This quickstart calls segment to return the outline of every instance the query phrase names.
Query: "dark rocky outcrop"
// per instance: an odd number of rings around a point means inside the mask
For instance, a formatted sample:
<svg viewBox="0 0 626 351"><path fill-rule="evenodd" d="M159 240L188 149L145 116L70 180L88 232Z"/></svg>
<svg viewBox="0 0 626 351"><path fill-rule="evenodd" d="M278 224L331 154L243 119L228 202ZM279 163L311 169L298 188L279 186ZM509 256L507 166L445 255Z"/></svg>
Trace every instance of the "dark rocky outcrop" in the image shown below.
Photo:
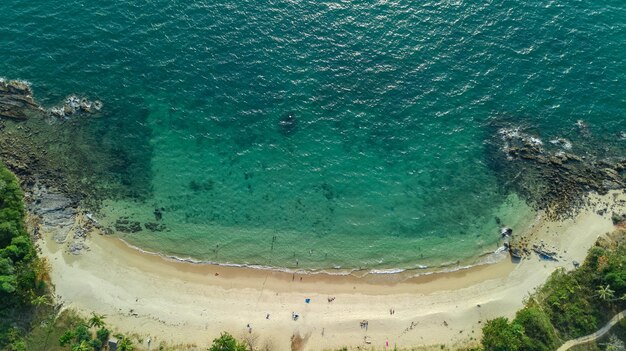
<svg viewBox="0 0 626 351"><path fill-rule="evenodd" d="M165 224L152 222L146 222L148 223L144 223L145 228L150 231L155 232L161 232L166 230L167 228Z"/></svg>
<svg viewBox="0 0 626 351"><path fill-rule="evenodd" d="M50 117L61 118L65 118L77 114L92 114L101 110L103 105L99 100L91 101L85 98L74 95L67 97L61 105L47 109L39 105L33 98L32 90L30 86L27 82L16 80L8 80L0 79L0 117L16 120L25 120L39 114Z"/></svg>
<svg viewBox="0 0 626 351"><path fill-rule="evenodd" d="M0 79L0 117L18 120L24 120L30 117L34 113L43 112L43 109L33 100L31 87L26 82L14 80L9 81Z"/></svg>
<svg viewBox="0 0 626 351"><path fill-rule="evenodd" d="M539 210L545 210L549 218L563 218L576 213L579 208L585 205L586 195L590 192L605 194L610 190L626 188L626 180L624 173L626 160L613 162L597 159L587 154L579 155L569 151L571 145L563 139L558 139L549 147L544 145L540 138L519 128L499 127L488 146L488 157L502 184L507 190L515 192L521 196L531 205Z"/></svg>
<svg viewBox="0 0 626 351"><path fill-rule="evenodd" d="M103 106L101 102L97 100L93 102L85 98L81 98L75 95L71 95L65 99L61 106L53 107L48 111L51 116L59 118L67 118L73 115L82 113L87 114L92 114L97 112L101 110Z"/></svg>
<svg viewBox="0 0 626 351"><path fill-rule="evenodd" d="M70 232L75 222L76 213L76 204L69 198L60 192L42 187L34 186L27 194L29 202L28 207L29 212L39 218L39 223L42 230L52 233L53 239L58 243L64 243L67 239Z"/></svg>
<svg viewBox="0 0 626 351"><path fill-rule="evenodd" d="M102 105L99 101L93 102L74 95L67 98L57 107L46 109L40 106L33 97L32 89L27 82L0 80L0 161L18 176L23 188L27 190L35 185L54 189L76 203L93 211L97 211L101 200L107 198L120 198L124 197L143 198L150 192L149 182L150 174L149 168L143 164L150 157L130 157L128 151L111 141L113 133L105 138L98 133L103 130L110 132L104 121L89 118L74 118L81 116L96 116Z"/></svg>

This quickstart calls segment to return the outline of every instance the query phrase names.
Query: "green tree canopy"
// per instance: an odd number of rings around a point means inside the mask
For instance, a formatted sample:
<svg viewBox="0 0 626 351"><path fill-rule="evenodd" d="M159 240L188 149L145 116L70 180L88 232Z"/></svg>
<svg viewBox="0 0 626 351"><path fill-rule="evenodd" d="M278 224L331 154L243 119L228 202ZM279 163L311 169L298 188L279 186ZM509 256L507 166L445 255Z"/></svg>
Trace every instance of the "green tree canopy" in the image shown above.
<svg viewBox="0 0 626 351"><path fill-rule="evenodd" d="M244 344L237 341L233 336L228 333L222 333L219 338L214 339L209 351L246 351L246 348Z"/></svg>
<svg viewBox="0 0 626 351"><path fill-rule="evenodd" d="M105 316L103 315L97 314L93 312L92 311L92 315L88 322L89 326L92 327L101 328L105 326L105 321L104 323Z"/></svg>
<svg viewBox="0 0 626 351"><path fill-rule="evenodd" d="M134 346L131 340L128 338L124 336L121 336L121 338L119 338L117 348L118 351L132 351L134 350Z"/></svg>
<svg viewBox="0 0 626 351"><path fill-rule="evenodd" d="M533 305L524 308L517 313L514 323L521 325L527 338L528 342L524 345L523 349L530 351L551 351L557 348L559 341L555 331L547 315L541 310L539 306Z"/></svg>
<svg viewBox="0 0 626 351"><path fill-rule="evenodd" d="M486 324L483 328L483 338L482 343L485 351L514 351L523 350L521 346L528 344L523 328L519 323L509 323L508 318L500 317L489 321Z"/></svg>

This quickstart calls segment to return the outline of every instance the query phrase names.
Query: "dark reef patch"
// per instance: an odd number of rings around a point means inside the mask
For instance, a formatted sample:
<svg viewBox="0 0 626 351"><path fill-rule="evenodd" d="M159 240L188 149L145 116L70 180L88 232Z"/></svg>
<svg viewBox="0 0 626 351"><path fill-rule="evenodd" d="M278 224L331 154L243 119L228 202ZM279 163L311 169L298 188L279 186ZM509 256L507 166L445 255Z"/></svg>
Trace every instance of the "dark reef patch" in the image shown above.
<svg viewBox="0 0 626 351"><path fill-rule="evenodd" d="M143 230L141 225L140 222L136 221L132 221L127 218L129 217L123 217L118 219L117 219L114 225L115 230L119 232L128 233L134 233L139 232Z"/></svg>
<svg viewBox="0 0 626 351"><path fill-rule="evenodd" d="M323 183L320 187L322 192L324 196L327 200L333 200L336 196L335 190L334 189L331 185L327 183Z"/></svg>
<svg viewBox="0 0 626 351"><path fill-rule="evenodd" d="M626 159L601 159L588 150L583 154L573 152L567 140L558 138L549 143L544 143L540 138L538 132L511 125L501 120L494 120L489 126L490 138L486 144L486 151L489 165L495 172L504 191L517 193L530 205L538 210L544 210L550 218L565 218L574 214L586 204L587 194L593 192L604 194L611 190L626 188Z"/></svg>
<svg viewBox="0 0 626 351"><path fill-rule="evenodd" d="M147 222L148 223L144 223L144 227L148 230L154 232L161 232L166 230L167 229L166 225L161 223Z"/></svg>
<svg viewBox="0 0 626 351"><path fill-rule="evenodd" d="M287 136L291 135L296 131L297 123L296 116L294 111L289 111L281 116L279 123L279 130L282 135Z"/></svg>
<svg viewBox="0 0 626 351"><path fill-rule="evenodd" d="M215 184L214 180L208 179L210 180L202 181L194 180L190 181L189 186L188 184L189 189L193 191L194 192L208 192L214 190Z"/></svg>

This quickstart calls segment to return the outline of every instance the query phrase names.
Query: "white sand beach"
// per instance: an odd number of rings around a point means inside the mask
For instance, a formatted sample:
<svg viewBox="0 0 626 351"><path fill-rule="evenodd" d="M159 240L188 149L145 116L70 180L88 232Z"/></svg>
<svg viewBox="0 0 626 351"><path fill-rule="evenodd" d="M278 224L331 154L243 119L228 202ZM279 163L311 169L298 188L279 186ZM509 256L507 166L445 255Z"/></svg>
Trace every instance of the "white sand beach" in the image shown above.
<svg viewBox="0 0 626 351"><path fill-rule="evenodd" d="M626 194L614 192L604 196L592 196L596 204L572 218L558 223L538 218L525 235L531 243L544 242L547 247L555 247L562 257L558 262L541 260L534 254L518 263L506 259L494 264L483 265L457 271L410 277L400 274L367 275L363 277L316 274L295 274L271 271L178 262L131 248L117 238L92 233L87 242L89 250L80 255L69 254L64 246L56 243L44 233L37 244L52 266L51 276L59 303L85 314L92 311L106 315L106 321L121 332L138 334L151 341L152 349L160 342L206 346L224 330L239 338L253 340L257 348L267 347L272 350L290 350L292 335L299 335L303 339L296 349L315 350L363 346L381 349L394 347L403 348L424 345L456 345L478 339L482 323L497 316L513 316L525 298L544 282L557 267L573 268L572 260L582 261L587 251L602 234L612 231L611 206L625 207ZM596 212L605 208L610 209L601 215ZM367 329L360 326L361 321L367 321ZM300 316L296 321L291 317L294 312Z"/></svg>

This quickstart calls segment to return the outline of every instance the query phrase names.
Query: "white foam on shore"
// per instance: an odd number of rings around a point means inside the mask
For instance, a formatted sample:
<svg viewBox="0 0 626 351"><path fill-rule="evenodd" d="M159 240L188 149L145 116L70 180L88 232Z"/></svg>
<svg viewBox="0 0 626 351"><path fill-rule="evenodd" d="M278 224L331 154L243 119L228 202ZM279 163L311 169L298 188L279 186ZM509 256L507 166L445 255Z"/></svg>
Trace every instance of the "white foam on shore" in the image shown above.
<svg viewBox="0 0 626 351"><path fill-rule="evenodd" d="M569 140L562 138L555 138L557 139L550 140L550 143L561 147L566 150L571 150L572 146L572 144Z"/></svg>
<svg viewBox="0 0 626 351"><path fill-rule="evenodd" d="M472 264L460 265L458 261L447 263L432 267L424 265L418 265L413 268L401 268L371 269L367 270L361 269L343 269L339 267L335 268L315 269L297 269L265 265L251 264L240 264L219 262L204 260L200 260L189 257L185 258L146 250L131 244L121 238L117 238L127 246L142 253L160 257L167 260L192 264L203 265L212 265L220 267L230 267L272 271L292 274L309 275L314 275L321 274L335 276L346 276L350 275L365 276L370 274L374 275L410 273L415 272L415 274L409 274L410 278L440 273L449 273L489 264L494 264L500 261L506 257L506 250L503 246L492 252L488 252L479 256L479 260Z"/></svg>
<svg viewBox="0 0 626 351"><path fill-rule="evenodd" d="M370 274L395 274L400 273L406 271L406 269L402 269L398 268L399 269L374 269L369 271Z"/></svg>
<svg viewBox="0 0 626 351"><path fill-rule="evenodd" d="M350 270L342 270L338 267L334 272L327 269L315 270L310 270L296 269L254 264L241 264L218 262L206 260L200 260L189 257L185 258L146 250L131 244L121 238L117 238L130 248L131 248L145 254L161 257L167 260L192 264L203 265L211 265L225 267L247 268L252 269L276 271L277 272L304 274L317 274L340 275L349 275L358 269Z"/></svg>
<svg viewBox="0 0 626 351"><path fill-rule="evenodd" d="M4 77L0 77L0 83L7 83L14 82L26 85L29 87L31 87L32 86L30 82L26 80L18 79L8 79Z"/></svg>

